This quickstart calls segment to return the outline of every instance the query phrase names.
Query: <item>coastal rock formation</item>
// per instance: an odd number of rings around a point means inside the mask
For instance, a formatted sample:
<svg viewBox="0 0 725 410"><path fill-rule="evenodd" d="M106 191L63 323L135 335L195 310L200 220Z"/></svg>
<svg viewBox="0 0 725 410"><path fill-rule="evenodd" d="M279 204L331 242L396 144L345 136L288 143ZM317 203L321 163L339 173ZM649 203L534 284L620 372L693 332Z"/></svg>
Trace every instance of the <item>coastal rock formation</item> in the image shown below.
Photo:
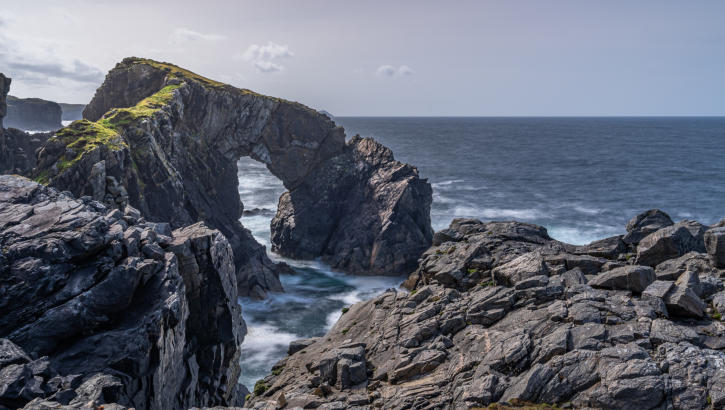
<svg viewBox="0 0 725 410"><path fill-rule="evenodd" d="M415 273L405 282L411 293L391 290L374 299L351 306L324 337L291 343L288 356L273 366L273 373L256 383L254 395L244 405L256 409L286 407L323 408L466 408L487 406L492 403L548 403L580 408L660 409L724 408L725 404L725 325L721 322L720 309L725 309L724 270L716 268L708 254L697 252L675 255L653 267L641 265L634 256L643 239L675 224L644 222L630 228L643 230L640 240L623 241L622 235L577 247L550 239L544 227L516 222L483 222L473 219L458 219L434 236L434 246L425 252ZM710 227L704 238L719 234Z"/></svg>
<svg viewBox="0 0 725 410"><path fill-rule="evenodd" d="M77 199L21 177L0 175L0 281L0 318L0 408L57 408L61 405L94 407L108 402L138 409L188 408L194 406L237 405L247 391L239 385L239 347L246 332L238 303L232 251L224 236L200 223L172 231L168 224L146 222L134 208L109 209L88 197Z"/></svg>
<svg viewBox="0 0 725 410"><path fill-rule="evenodd" d="M29 98L23 99L11 96L7 96L7 114L5 120L5 126L9 128L15 128L23 130L46 131L58 130L62 127L61 120L62 113L61 106L54 102L36 98Z"/></svg>
<svg viewBox="0 0 725 410"><path fill-rule="evenodd" d="M40 149L34 178L42 182L122 209L129 203L149 220L170 222L176 228L201 220L227 236L234 250L240 294L261 297L269 290L282 290L276 273L282 268L269 261L263 248L239 222L244 207L239 199L236 160L245 155L262 162L290 191L281 199L273 230L274 247L283 255L301 257L325 257L333 266L356 272L399 274L414 266L419 255L431 242L429 211L431 195L430 184L419 178L415 168L395 162L390 151L371 140L354 139L346 143L344 131L326 116L301 104L264 96L207 79L173 65L130 57L111 70L84 113L85 118L60 131Z"/></svg>
<svg viewBox="0 0 725 410"><path fill-rule="evenodd" d="M4 118L7 112L6 99L11 83L11 79L6 77L0 73L0 173L5 174L26 174L30 173L36 163L35 151L39 147L50 137L50 134L44 133L38 133L31 135L17 129L3 129Z"/></svg>

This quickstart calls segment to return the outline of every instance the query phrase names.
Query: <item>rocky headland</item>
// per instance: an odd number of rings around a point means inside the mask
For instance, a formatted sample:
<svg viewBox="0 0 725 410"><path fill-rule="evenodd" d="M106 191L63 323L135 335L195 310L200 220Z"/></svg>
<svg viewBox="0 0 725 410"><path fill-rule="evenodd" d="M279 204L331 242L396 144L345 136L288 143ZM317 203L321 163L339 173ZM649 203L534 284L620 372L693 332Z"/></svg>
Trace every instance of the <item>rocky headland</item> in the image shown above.
<svg viewBox="0 0 725 410"><path fill-rule="evenodd" d="M240 345L246 331L238 304L232 249L222 234L199 223L172 231L168 223L147 223L134 208L110 209L88 197L78 199L22 177L0 175L0 285L2 296L0 304L0 408L21 408L36 409L93 407L107 402L140 409L165 409L240 404L246 390L238 384Z"/></svg>
<svg viewBox="0 0 725 410"><path fill-rule="evenodd" d="M72 121L81 120L83 117L83 111L86 105L84 104L80 104L58 103L61 107L62 112L61 121Z"/></svg>
<svg viewBox="0 0 725 410"><path fill-rule="evenodd" d="M725 220L712 227L689 221L674 223L664 212L652 210L633 218L627 226L627 234L597 241L585 246L575 246L552 240L542 226L513 222L485 222L469 219L455 219L448 228L435 234L433 246L425 252L415 273L405 282L411 293L391 290L378 297L344 309L342 317L324 337L291 342L287 357L272 366L270 375L259 381L247 406L257 409L288 408L384 408L389 409L470 408L505 402L514 407L553 405L578 408L636 409L725 408L725 326L721 321L725 305Z"/></svg>
<svg viewBox="0 0 725 410"><path fill-rule="evenodd" d="M134 206L150 221L167 221L176 228L201 220L227 237L234 250L240 294L263 298L267 291L282 291L277 274L286 267L272 264L263 248L239 222L244 207L239 197L236 160L247 155L261 162L290 190L282 197L273 226L273 246L281 255L299 258L322 258L334 267L348 272L372 274L401 274L415 267L418 256L430 245L432 234L429 215L432 193L428 182L419 178L416 168L396 161L389 150L371 139L353 138L346 142L344 130L326 116L301 104L262 95L207 79L173 65L139 58L127 58L113 69L84 111L84 118L59 131L40 148L32 178L80 197L86 195L111 207Z"/></svg>
<svg viewBox="0 0 725 410"><path fill-rule="evenodd" d="M9 96L7 98L7 112L5 120L5 127L25 130L44 131L53 131L62 128L61 118L62 114L61 106L57 103L37 98L20 98Z"/></svg>

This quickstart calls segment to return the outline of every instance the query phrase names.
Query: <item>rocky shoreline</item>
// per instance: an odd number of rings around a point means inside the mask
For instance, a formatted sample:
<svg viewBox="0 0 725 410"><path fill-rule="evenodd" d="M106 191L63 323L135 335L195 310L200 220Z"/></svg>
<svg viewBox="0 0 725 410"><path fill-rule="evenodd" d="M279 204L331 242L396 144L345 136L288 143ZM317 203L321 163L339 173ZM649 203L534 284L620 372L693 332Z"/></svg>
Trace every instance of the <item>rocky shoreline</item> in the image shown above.
<svg viewBox="0 0 725 410"><path fill-rule="evenodd" d="M665 213L653 209L634 218L627 226L627 234L598 241L586 246L575 246L552 240L543 227L517 222L484 222L468 219L454 220L448 229L436 233L433 246L423 256L416 272L405 282L411 293L391 290L374 299L350 306L326 336L290 343L289 356L274 365L271 374L258 382L248 406L256 409L279 408L473 408L501 402L517 406L552 405L577 408L666 409L721 408L725 406L725 329L720 312L725 310L723 282L725 275L725 220L714 226L705 226L689 220L674 224Z"/></svg>

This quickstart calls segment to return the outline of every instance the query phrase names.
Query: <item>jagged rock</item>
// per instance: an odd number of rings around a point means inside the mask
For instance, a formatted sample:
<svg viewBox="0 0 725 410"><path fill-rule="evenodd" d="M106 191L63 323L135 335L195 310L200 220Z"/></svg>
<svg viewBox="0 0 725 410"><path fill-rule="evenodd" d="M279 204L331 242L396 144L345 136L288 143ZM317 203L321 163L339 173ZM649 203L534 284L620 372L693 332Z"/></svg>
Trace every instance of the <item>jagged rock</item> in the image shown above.
<svg viewBox="0 0 725 410"><path fill-rule="evenodd" d="M645 266L638 266L627 266L613 269L602 273L591 279L588 284L593 287L598 287L612 289L630 290L637 293L643 292L655 279L654 271L651 267Z"/></svg>
<svg viewBox="0 0 725 410"><path fill-rule="evenodd" d="M583 246L577 246L574 251L574 253L578 254L611 259L615 259L620 254L626 252L627 248L622 236L620 235L592 242L590 244Z"/></svg>
<svg viewBox="0 0 725 410"><path fill-rule="evenodd" d="M264 379L275 392L251 397L247 405L255 409L276 406L276 398L283 394L289 405L338 408L352 407L355 402L371 408L472 408L509 401L513 404L544 403L576 408L704 408L710 402L725 403L725 352L725 327L718 321L704 315L692 321L699 299L694 291L722 288L722 279L703 254L694 253L660 264L660 272L681 272L669 281L655 280L655 270L650 266L627 265L576 251L577 247L551 240L540 227L512 222L482 222L472 219L460 219L434 235L434 246L425 252L415 273L406 282L413 290L408 294L391 290L371 300L353 305L326 335L286 358L283 367ZM339 362L339 350L355 344L364 345L368 374L367 383L356 386L329 376L339 367L328 365L324 382L315 362L326 354L332 354L331 364ZM725 308L725 298L720 292L712 296L714 309ZM368 403L356 398L363 390L365 385ZM621 251L602 253L618 259ZM584 268L594 273L587 284ZM312 386L320 393L308 399ZM482 272L467 272L476 265ZM477 276L478 284L466 277Z"/></svg>
<svg viewBox="0 0 725 410"><path fill-rule="evenodd" d="M690 252L680 257L667 260L657 265L655 269L655 273L658 280L677 280L684 272L689 271L693 272L700 276L705 276L710 275L715 276L719 275L705 254L694 252Z"/></svg>
<svg viewBox="0 0 725 410"><path fill-rule="evenodd" d="M238 194L237 160L246 155L265 164L272 174L278 177L289 191L282 196L272 227L272 244L279 253L298 258L322 258L336 268L355 273L402 274L413 270L421 253L429 246L432 236L429 213L432 194L428 182L419 178L416 168L395 161L390 150L370 139L351 138L346 144L344 130L326 116L298 103L261 95L210 80L173 65L139 58L126 58L111 71L84 111L84 119L62 130L43 145L38 154L38 165L32 176L78 196L92 195L99 184L89 177L94 165L104 160L106 177L115 179L125 192L112 192L115 184L107 183L103 203L112 207L134 206L148 221L165 221L175 228L201 221L223 233L233 246L240 294L261 297L269 291L282 291L277 275L290 268L270 262L265 250L239 222L244 210ZM69 148L69 144L90 133L98 136L96 144Z"/></svg>
<svg viewBox="0 0 725 410"><path fill-rule="evenodd" d="M83 111L87 105L83 104L77 104L59 103L61 110L62 114L61 121L72 121L81 120L83 117Z"/></svg>
<svg viewBox="0 0 725 410"><path fill-rule="evenodd" d="M21 177L0 175L0 289L4 290L0 310L0 349L0 406L18 408L35 399L30 408L61 406L94 406L112 402L139 409L187 408L193 406L240 404L242 389L237 383L239 372L239 346L246 331L238 306L232 251L224 236L200 223L173 232L164 240L155 230L167 231L164 227L124 217L118 210L111 211L89 198L79 200ZM141 244L146 251L146 259L138 250ZM130 245L130 239L137 241L134 249Z"/></svg>
<svg viewBox="0 0 725 410"><path fill-rule="evenodd" d="M290 342L287 352L288 355L292 355L297 352L302 350L317 341L317 338L310 338L306 339L301 339Z"/></svg>
<svg viewBox="0 0 725 410"><path fill-rule="evenodd" d="M704 235L704 239L707 251L707 252L715 266L719 268L725 268L725 227L717 227L707 231Z"/></svg>
<svg viewBox="0 0 725 410"><path fill-rule="evenodd" d="M640 214L631 219L627 224L626 227L627 234L621 239L627 244L636 245L647 236L662 228L673 225L674 224L669 215L657 209L651 209Z"/></svg>
<svg viewBox="0 0 725 410"><path fill-rule="evenodd" d="M4 128L4 118L7 114L7 95L10 89L11 79L6 77L4 74L0 73L0 133L1 135Z"/></svg>
<svg viewBox="0 0 725 410"><path fill-rule="evenodd" d="M641 240L637 246L637 263L653 267L666 260L679 257L691 251L700 252L704 252L704 242L698 237L692 236L692 231L699 232L699 227L692 225L689 221L684 221L673 225L660 229Z"/></svg>
<svg viewBox="0 0 725 410"><path fill-rule="evenodd" d="M4 123L6 127L24 130L43 131L53 131L62 128L61 119L61 106L55 102L44 100L37 98L29 98L23 99L11 96L7 96L7 114Z"/></svg>

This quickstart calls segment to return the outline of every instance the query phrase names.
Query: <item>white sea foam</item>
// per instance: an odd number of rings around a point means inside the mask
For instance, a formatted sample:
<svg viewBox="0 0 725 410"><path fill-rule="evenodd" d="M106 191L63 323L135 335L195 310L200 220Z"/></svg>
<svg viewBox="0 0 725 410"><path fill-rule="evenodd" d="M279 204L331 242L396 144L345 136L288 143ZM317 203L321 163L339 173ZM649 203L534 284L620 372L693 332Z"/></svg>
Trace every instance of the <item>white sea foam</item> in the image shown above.
<svg viewBox="0 0 725 410"><path fill-rule="evenodd" d="M301 338L298 335L281 330L269 325L265 324L252 323L247 321L248 331L242 344L241 351L242 360L248 365L258 367L269 367L280 358L276 356L276 352L287 347L291 341Z"/></svg>

